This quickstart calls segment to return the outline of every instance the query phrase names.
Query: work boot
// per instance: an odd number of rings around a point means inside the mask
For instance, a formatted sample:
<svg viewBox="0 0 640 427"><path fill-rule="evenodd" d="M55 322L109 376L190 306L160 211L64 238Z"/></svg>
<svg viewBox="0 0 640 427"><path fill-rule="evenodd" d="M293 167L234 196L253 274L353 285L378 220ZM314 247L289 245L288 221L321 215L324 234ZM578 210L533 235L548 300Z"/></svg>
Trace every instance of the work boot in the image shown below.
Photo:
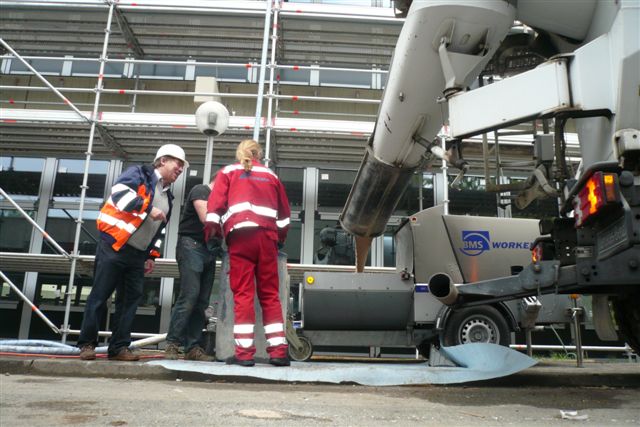
<svg viewBox="0 0 640 427"><path fill-rule="evenodd" d="M271 358L270 357L269 362L271 365L279 367L290 366L290 361L287 356L282 358Z"/></svg>
<svg viewBox="0 0 640 427"><path fill-rule="evenodd" d="M124 348L120 349L118 353L114 355L109 355L108 358L109 360L124 361L138 361L140 357L139 356L139 355L133 353L129 348L123 347Z"/></svg>
<svg viewBox="0 0 640 427"><path fill-rule="evenodd" d="M164 353L164 358L170 360L177 360L179 357L179 347L177 344L169 342L166 347Z"/></svg>
<svg viewBox="0 0 640 427"><path fill-rule="evenodd" d="M81 360L95 360L96 358L95 346L91 344L85 344L80 348L80 352L79 356Z"/></svg>
<svg viewBox="0 0 640 427"><path fill-rule="evenodd" d="M234 356L232 356L227 359L226 360L226 364L229 365L237 365L245 367L250 367L255 365L255 361L253 359L249 359L245 360L239 359Z"/></svg>
<svg viewBox="0 0 640 427"><path fill-rule="evenodd" d="M194 347L186 353L184 358L185 360L200 361L212 361L215 359L214 358L206 354L202 348L198 346Z"/></svg>

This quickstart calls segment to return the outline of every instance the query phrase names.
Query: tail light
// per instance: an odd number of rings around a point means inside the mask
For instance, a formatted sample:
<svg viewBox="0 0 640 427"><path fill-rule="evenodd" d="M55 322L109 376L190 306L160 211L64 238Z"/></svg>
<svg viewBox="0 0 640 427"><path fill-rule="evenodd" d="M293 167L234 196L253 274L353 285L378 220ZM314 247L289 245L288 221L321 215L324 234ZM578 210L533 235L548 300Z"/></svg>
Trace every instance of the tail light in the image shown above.
<svg viewBox="0 0 640 427"><path fill-rule="evenodd" d="M534 246L531 252L532 259L532 263L536 263L542 260L543 258L543 252L542 243L540 242Z"/></svg>
<svg viewBox="0 0 640 427"><path fill-rule="evenodd" d="M603 212L614 206L620 205L621 201L618 184L618 175L611 173L595 172L587 181L584 186L574 198L573 203L575 218L575 227L583 226Z"/></svg>
<svg viewBox="0 0 640 427"><path fill-rule="evenodd" d="M543 261L551 260L555 259L555 248L554 241L549 237L539 237L532 243L531 247L531 251L532 263L537 263Z"/></svg>

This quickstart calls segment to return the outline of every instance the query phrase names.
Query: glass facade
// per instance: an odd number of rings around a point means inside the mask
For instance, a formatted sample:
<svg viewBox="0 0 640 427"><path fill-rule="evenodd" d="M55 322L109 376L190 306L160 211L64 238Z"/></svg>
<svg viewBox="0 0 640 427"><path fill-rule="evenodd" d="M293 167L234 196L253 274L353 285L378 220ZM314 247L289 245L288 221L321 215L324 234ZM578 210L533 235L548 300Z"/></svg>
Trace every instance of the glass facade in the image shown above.
<svg viewBox="0 0 640 427"><path fill-rule="evenodd" d="M289 168L277 168L276 172L278 176L285 188L290 205L292 211L298 211L302 209L303 203L303 181L304 171L303 169Z"/></svg>
<svg viewBox="0 0 640 427"><path fill-rule="evenodd" d="M324 169L319 169L319 181L317 192L317 210L320 212L341 212L345 204L356 175L356 171L351 171Z"/></svg>
<svg viewBox="0 0 640 427"><path fill-rule="evenodd" d="M81 194L81 187L83 180L85 160L61 159L58 162L53 193L53 200L56 202L72 202L79 203ZM107 174L109 167L109 161L103 161L91 160L89 167L89 173L87 183L86 197L85 202L94 202L99 204L103 202Z"/></svg>
<svg viewBox="0 0 640 427"><path fill-rule="evenodd" d="M69 276L64 274L59 274L39 273L36 284L34 304L38 306L45 316L56 325L62 325L64 322L64 312L66 308L66 292L68 288ZM89 277L77 275L74 281L74 293L71 297L71 302L70 315L69 319L73 329L79 329L82 321L84 305L91 289L91 285L92 279ZM39 339L56 339L56 336L43 321L34 317L30 326L29 337Z"/></svg>
<svg viewBox="0 0 640 427"><path fill-rule="evenodd" d="M42 273L38 275L34 304L38 306L41 310L54 324L59 325L63 324L66 305L66 292L69 280L68 275ZM145 278L142 300L138 308L134 328L134 332L153 333L158 333L160 322L160 306L159 301L160 279L154 278ZM84 305L91 290L92 278L84 276L77 276L74 282L74 292L71 298L71 307L69 321L72 329L79 329L82 322ZM29 337L36 339L56 339L59 337L53 333L46 324L35 317L30 326ZM107 318L102 319L100 330L106 330L111 322L114 311L113 301L115 297L115 292L107 303L110 315L107 324ZM72 341L76 338L72 337Z"/></svg>
<svg viewBox="0 0 640 427"><path fill-rule="evenodd" d="M434 181L434 174L426 173L414 175L407 189L401 198L398 206L394 215L407 216L419 211L421 206L423 210L433 206L435 202ZM420 192L420 178L422 181L422 188Z"/></svg>
<svg viewBox="0 0 640 427"><path fill-rule="evenodd" d="M77 222L79 210L67 209L62 209L49 209L45 231L64 249L69 253L73 252ZM96 222L99 212L98 210L83 210L83 224L81 230L78 249L80 255L95 255L97 243L100 237L96 226ZM56 253L58 252L51 248L45 240L43 243L42 253Z"/></svg>
<svg viewBox="0 0 640 427"><path fill-rule="evenodd" d="M16 202L20 204L22 209L34 220L37 213L37 202L40 192L40 186L45 160L37 158L7 157L0 157L0 187ZM0 209L0 251L15 252L28 252L32 234L32 225L8 202L3 202ZM1 203L4 198L0 198Z"/></svg>
<svg viewBox="0 0 640 427"><path fill-rule="evenodd" d="M2 279L0 291L0 337L17 337L19 331L22 308L25 304L8 284ZM4 272L11 282L19 288L21 288L26 274L22 272Z"/></svg>
<svg viewBox="0 0 640 427"><path fill-rule="evenodd" d="M488 216L493 217L497 216L497 199L496 194L486 192L485 187L486 183L484 178L473 176L465 176L462 180L459 190L449 189L449 213L458 215ZM455 178L455 176L449 175L449 185Z"/></svg>
<svg viewBox="0 0 640 427"><path fill-rule="evenodd" d="M44 166L44 159L34 158L8 157L0 157L0 187L16 201L25 200L35 201L38 197L42 171Z"/></svg>
<svg viewBox="0 0 640 427"><path fill-rule="evenodd" d="M193 187L199 184L203 183L204 168L204 164L200 163L198 164L190 163L190 167L186 173L185 179L186 181L184 194L182 206L186 202L186 198ZM216 165L213 165L210 176L213 179L221 167Z"/></svg>
<svg viewBox="0 0 640 427"><path fill-rule="evenodd" d="M339 230L338 216L344 206L356 174L355 170L317 169L317 204L313 224L313 263L334 265L353 265L355 261L353 238ZM49 171L53 182L49 188L51 195L44 229L69 253L73 252L84 161L72 159L59 159ZM415 174L404 192L378 247L383 253L376 255L376 266L394 267L396 250L393 236L402 218L434 205L436 179L432 173ZM35 202L42 196L38 183L43 179L44 159L18 158L6 158L2 159L1 179L4 187L21 197L20 202L32 207L26 211L35 219L37 214ZM103 161L92 161L88 178L87 195L79 244L80 255L95 254L96 242L99 237L95 222L106 190L113 183L107 182L111 162ZM287 254L289 263L300 263L303 244L303 228L300 220L305 204L305 168L278 168L277 172L285 187L292 210L292 220L288 238L282 250ZM471 176L464 178L461 191L449 190L450 212L454 214L497 216L496 195L484 192L484 178ZM62 324L65 305L65 295L69 280L67 275L42 273L37 275L34 301L55 324ZM179 279L174 280L174 289L169 302L163 300L159 278L146 278L143 301L139 307L135 330L139 332L159 332L164 304L172 303L179 288ZM32 233L31 226L17 211L5 203L0 211L0 223L1 251L28 252ZM75 329L80 327L84 304L91 288L92 278L79 275L75 280L75 291L72 297L71 326ZM193 186L202 182L203 164L192 164L181 184L184 199ZM3 311L2 316L17 316L23 306L4 283L0 300L7 307L11 306L11 313ZM29 337L54 338L46 325L38 320L30 322ZM554 211L552 201L541 201L529 208L528 215ZM45 242L33 252L55 253ZM18 329L19 318L15 320L7 319L11 324L10 328ZM370 266L374 264L373 250L369 255L366 264ZM333 246L327 246L327 233L334 238ZM18 282L24 280L25 274L14 276ZM221 166L214 166L212 174L216 173ZM8 337L18 332L7 330ZM514 210L514 216L521 216Z"/></svg>
<svg viewBox="0 0 640 427"><path fill-rule="evenodd" d="M299 220L292 220L290 226L285 244L281 251L287 254L287 263L300 263L301 261L300 257L302 240L301 236L302 224Z"/></svg>
<svg viewBox="0 0 640 427"><path fill-rule="evenodd" d="M32 233L32 227L22 215L21 213L14 209L0 209L0 252L28 252ZM35 215L35 210L27 210L27 214L33 219Z"/></svg>
<svg viewBox="0 0 640 427"><path fill-rule="evenodd" d="M383 267L396 267L396 248L394 236L396 231L398 230L398 226L388 226L383 236Z"/></svg>
<svg viewBox="0 0 640 427"><path fill-rule="evenodd" d="M420 180L423 174L414 174L410 181L408 186L401 196L398 204L394 212L394 215L401 216L407 216L420 210L420 193L419 189L420 185ZM429 200L433 201L433 191L431 188L431 198L429 198L428 190L425 194L424 190L427 183L423 182L423 193L422 197L424 202ZM423 205L426 209L429 203Z"/></svg>

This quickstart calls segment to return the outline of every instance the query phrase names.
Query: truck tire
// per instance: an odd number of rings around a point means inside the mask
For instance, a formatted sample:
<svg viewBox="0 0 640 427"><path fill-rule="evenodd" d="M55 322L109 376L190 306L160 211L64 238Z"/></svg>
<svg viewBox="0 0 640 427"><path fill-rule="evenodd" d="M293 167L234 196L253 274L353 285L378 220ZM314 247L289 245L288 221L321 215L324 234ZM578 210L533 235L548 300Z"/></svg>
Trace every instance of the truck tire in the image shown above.
<svg viewBox="0 0 640 427"><path fill-rule="evenodd" d="M499 311L493 307L489 306L478 306L456 310L450 315L444 328L442 345L447 346L452 346L470 343L492 343L507 346L510 344L510 330L507 322Z"/></svg>
<svg viewBox="0 0 640 427"><path fill-rule="evenodd" d="M627 344L629 344L637 354L640 354L640 292L635 292L621 295L613 299L613 303L616 321L619 329L620 334Z"/></svg>

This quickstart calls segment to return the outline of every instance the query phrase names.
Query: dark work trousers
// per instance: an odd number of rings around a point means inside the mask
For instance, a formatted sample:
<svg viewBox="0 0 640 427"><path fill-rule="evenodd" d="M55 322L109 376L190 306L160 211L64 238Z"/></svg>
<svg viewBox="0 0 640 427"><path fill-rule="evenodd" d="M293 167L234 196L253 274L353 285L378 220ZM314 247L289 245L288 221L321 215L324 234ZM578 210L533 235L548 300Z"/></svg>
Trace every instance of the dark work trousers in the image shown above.
<svg viewBox="0 0 640 427"><path fill-rule="evenodd" d="M210 249L202 242L187 236L180 236L177 245L176 254L180 275L180 291L172 313L169 329L167 336L167 342L177 344L183 344L186 352L199 345L206 319L205 310L208 306L214 279L218 249Z"/></svg>
<svg viewBox="0 0 640 427"><path fill-rule="evenodd" d="M234 326L235 354L238 359L243 360L253 359L255 353L254 336L255 317L254 298L256 290L262 310L263 322L268 346L266 350L271 358L282 358L287 357L288 347L286 343L281 303L279 297L278 252L277 243L272 237L270 232L261 228L244 228L231 232L227 239L230 264L229 278L234 300Z"/></svg>
<svg viewBox="0 0 640 427"><path fill-rule="evenodd" d="M109 244L101 240L98 245L95 260L93 285L85 306L84 315L78 343L80 347L86 344L97 345L99 328L106 311L106 302L115 290L116 292L115 305L115 312L112 318L111 327L112 335L109 343L108 354L114 356L123 348L129 347L131 340L131 331L138 305L143 295L144 269L144 264L147 258L147 252L136 249L128 245L124 245L117 253Z"/></svg>

